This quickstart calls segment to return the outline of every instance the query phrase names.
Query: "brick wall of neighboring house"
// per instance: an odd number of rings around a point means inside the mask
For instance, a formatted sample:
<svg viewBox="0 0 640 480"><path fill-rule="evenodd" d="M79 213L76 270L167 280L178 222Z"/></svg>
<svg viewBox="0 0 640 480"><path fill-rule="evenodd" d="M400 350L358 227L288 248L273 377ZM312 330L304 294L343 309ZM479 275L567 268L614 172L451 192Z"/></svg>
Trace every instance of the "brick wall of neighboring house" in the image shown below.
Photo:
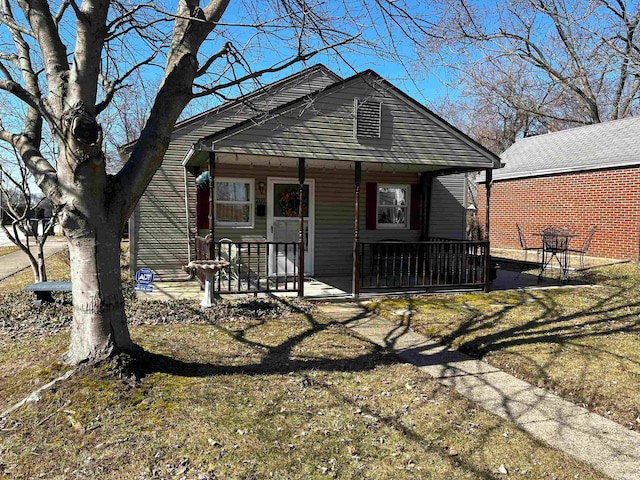
<svg viewBox="0 0 640 480"><path fill-rule="evenodd" d="M494 181L491 191L490 232L492 248L520 248L515 224L520 224L530 246L540 245L541 240L533 234L547 225L565 226L574 230L578 236L573 241L573 247L580 247L585 236L594 224L598 227L587 255L619 259L638 259L640 240L640 167L580 172L542 177L525 178L512 180ZM486 204L485 184L481 184L478 193L480 219L484 223Z"/></svg>

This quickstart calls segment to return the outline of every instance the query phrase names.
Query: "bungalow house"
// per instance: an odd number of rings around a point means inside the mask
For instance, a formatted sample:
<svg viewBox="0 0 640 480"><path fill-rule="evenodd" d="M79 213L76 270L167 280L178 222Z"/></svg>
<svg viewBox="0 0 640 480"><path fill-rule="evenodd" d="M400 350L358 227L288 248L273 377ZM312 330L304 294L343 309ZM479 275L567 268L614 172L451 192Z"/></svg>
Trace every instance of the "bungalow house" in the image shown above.
<svg viewBox="0 0 640 480"><path fill-rule="evenodd" d="M304 278L343 279L356 294L365 289L441 285L481 285L485 284L486 242L465 242L465 172L492 169L500 163L497 157L371 70L343 79L322 65L316 65L177 124L162 166L144 194L130 222L131 268L150 267L159 279L186 279L183 267L192 260L223 258L231 263L217 275L219 291L294 290L303 294Z"/></svg>
<svg viewBox="0 0 640 480"><path fill-rule="evenodd" d="M491 193L491 246L501 248L520 248L516 226L516 222L521 228L530 247L540 243L540 238L534 235L548 225L567 227L577 233L570 248L579 249L593 227L597 227L587 255L617 259L638 259L640 221L640 118L628 118L520 139L500 156L505 167L494 172ZM479 193L481 215L484 210L482 193L485 184L483 179Z"/></svg>

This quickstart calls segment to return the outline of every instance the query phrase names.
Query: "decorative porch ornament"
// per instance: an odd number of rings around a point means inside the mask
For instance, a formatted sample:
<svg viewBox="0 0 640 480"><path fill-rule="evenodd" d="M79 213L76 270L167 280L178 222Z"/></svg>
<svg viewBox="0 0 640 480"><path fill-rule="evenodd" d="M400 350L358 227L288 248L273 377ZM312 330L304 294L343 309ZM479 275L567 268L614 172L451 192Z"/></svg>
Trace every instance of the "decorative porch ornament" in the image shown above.
<svg viewBox="0 0 640 480"><path fill-rule="evenodd" d="M286 217L295 217L299 216L299 191L292 190L290 191L286 191L281 193L279 203L282 214Z"/></svg>

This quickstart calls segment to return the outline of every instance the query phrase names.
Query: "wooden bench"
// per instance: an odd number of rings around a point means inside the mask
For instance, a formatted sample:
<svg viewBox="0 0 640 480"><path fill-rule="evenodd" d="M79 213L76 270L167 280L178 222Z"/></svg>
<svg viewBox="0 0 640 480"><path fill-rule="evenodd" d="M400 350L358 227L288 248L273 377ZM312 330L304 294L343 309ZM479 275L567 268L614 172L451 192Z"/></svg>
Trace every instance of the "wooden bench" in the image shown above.
<svg viewBox="0 0 640 480"><path fill-rule="evenodd" d="M23 291L35 293L37 299L35 303L39 305L43 302L53 302L52 292L70 292L72 289L72 283L69 281L54 281L50 282L41 282L30 284L23 288Z"/></svg>

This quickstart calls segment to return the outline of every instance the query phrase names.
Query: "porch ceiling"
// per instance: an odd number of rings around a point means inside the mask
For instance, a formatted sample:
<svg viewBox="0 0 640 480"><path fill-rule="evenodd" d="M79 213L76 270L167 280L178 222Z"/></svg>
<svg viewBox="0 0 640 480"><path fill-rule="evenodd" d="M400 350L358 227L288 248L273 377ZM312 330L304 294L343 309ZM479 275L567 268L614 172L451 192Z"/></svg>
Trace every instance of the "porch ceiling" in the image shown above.
<svg viewBox="0 0 640 480"><path fill-rule="evenodd" d="M353 170L356 161L362 161L362 169L368 171L381 171L414 173L425 172L439 172L443 174L471 171L478 171L478 166L476 162L471 166L464 166L459 163L452 165L444 165L421 163L404 163L400 161L393 163L382 162L357 158L350 161L342 160L328 160L311 158L301 153L301 157L305 158L307 169ZM297 168L298 158L278 156L254 155L221 152L216 154L216 163L255 166L284 167ZM183 161L183 166L187 168L206 168L209 160L209 151L197 150L194 145Z"/></svg>

